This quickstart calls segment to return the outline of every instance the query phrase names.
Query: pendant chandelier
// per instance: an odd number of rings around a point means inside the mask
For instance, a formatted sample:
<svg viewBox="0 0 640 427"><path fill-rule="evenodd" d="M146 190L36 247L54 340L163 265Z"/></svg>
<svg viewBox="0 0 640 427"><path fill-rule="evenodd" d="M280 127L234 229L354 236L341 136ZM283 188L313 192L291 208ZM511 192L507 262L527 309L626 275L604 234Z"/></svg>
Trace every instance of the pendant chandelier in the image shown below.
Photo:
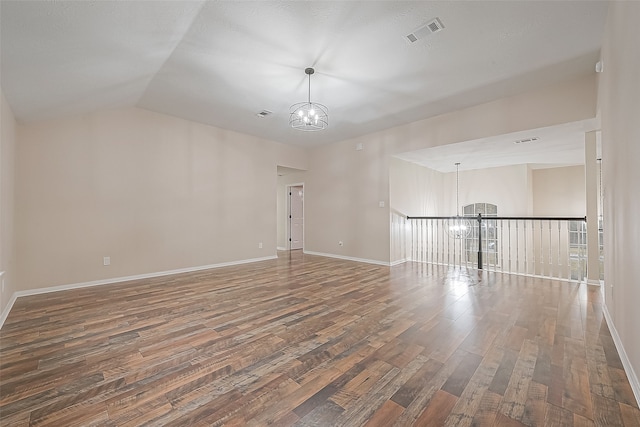
<svg viewBox="0 0 640 427"><path fill-rule="evenodd" d="M465 238L470 234L472 227L470 221L461 217L459 211L459 168L460 162L455 163L456 169L456 216L454 219L450 219L446 225L447 232L451 238L457 239L461 239Z"/></svg>
<svg viewBox="0 0 640 427"><path fill-rule="evenodd" d="M290 107L290 114L289 123L292 128L304 131L314 131L323 130L328 127L328 109L324 104L310 102L310 83L311 75L315 73L313 68L306 68L305 72L308 76L308 101L295 104Z"/></svg>

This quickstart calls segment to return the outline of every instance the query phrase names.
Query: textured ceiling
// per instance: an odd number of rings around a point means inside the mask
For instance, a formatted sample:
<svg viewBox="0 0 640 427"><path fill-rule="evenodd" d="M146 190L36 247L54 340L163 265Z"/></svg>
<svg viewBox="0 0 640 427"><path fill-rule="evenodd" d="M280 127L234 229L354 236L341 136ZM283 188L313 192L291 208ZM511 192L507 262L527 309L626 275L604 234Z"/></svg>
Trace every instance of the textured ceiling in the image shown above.
<svg viewBox="0 0 640 427"><path fill-rule="evenodd" d="M0 2L2 89L18 120L27 122L82 113L102 108L136 106L286 143L309 146L342 140L592 73L599 54L607 7L607 1L465 1L373 1L367 2L249 1L4 1ZM305 67L316 67L311 83L311 99L329 106L329 129L322 132L300 132L288 128L289 105L307 99ZM446 29L410 45L403 37L434 17L439 17ZM265 119L255 116L264 108L275 113Z"/></svg>

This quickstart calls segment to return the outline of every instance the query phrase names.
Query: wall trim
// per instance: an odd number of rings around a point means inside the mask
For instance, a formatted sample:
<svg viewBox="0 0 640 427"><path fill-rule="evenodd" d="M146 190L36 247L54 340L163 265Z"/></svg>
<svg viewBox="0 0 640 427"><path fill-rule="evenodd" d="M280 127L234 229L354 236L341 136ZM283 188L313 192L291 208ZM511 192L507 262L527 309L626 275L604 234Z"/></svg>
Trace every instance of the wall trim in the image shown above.
<svg viewBox="0 0 640 427"><path fill-rule="evenodd" d="M13 306L17 298L16 292L14 292L11 297L7 305L0 315L0 329L1 329Z"/></svg>
<svg viewBox="0 0 640 427"><path fill-rule="evenodd" d="M221 263L199 266L164 271L151 273L127 276L70 284L27 290L18 291L14 292L7 306L0 316L0 329L2 328L7 317L13 305L18 297L34 295L95 286L145 279L198 271L257 262L276 259L277 255Z"/></svg>
<svg viewBox="0 0 640 427"><path fill-rule="evenodd" d="M277 249L277 250L282 251L288 250L287 249L286 247L282 247L278 246Z"/></svg>
<svg viewBox="0 0 640 427"><path fill-rule="evenodd" d="M603 304L603 313L608 326L616 348L619 354L625 371L636 399L636 403L640 406L640 382L627 355L614 323L607 308L606 304Z"/></svg>
<svg viewBox="0 0 640 427"><path fill-rule="evenodd" d="M334 254L325 253L303 250L303 251L304 254L320 256L345 260L359 262L384 266L390 266L389 262L361 258L345 256Z"/></svg>
<svg viewBox="0 0 640 427"><path fill-rule="evenodd" d="M404 259L397 260L390 263L390 266L394 266L398 265L403 264L410 261L408 258L404 258Z"/></svg>

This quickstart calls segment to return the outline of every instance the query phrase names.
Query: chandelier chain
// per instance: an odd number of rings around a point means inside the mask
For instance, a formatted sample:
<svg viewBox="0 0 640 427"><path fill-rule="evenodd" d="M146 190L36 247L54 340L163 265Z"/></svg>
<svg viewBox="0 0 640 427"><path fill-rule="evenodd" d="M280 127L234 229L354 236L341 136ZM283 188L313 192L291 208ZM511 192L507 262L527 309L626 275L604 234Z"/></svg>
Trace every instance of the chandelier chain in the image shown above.
<svg viewBox="0 0 640 427"><path fill-rule="evenodd" d="M459 167L460 163L458 161L456 164L455 162L456 168L456 214L458 217L460 212L459 209Z"/></svg>
<svg viewBox="0 0 640 427"><path fill-rule="evenodd" d="M451 238L458 239L466 239L469 234L470 234L472 227L468 219L460 216L459 195L459 168L460 162L455 163L456 169L456 215L455 219L451 219L448 223L447 232Z"/></svg>

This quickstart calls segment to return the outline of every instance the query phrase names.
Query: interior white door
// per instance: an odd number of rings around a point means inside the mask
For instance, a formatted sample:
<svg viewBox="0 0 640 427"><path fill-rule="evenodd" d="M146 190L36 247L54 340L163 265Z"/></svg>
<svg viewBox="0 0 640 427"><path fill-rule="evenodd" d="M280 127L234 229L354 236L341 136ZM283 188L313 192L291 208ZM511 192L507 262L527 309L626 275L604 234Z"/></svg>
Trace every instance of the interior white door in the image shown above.
<svg viewBox="0 0 640 427"><path fill-rule="evenodd" d="M293 186L289 188L290 201L289 205L290 209L289 215L290 231L290 249L303 249L303 224L304 220L303 215L304 211L303 207L304 199L304 191L303 186Z"/></svg>

